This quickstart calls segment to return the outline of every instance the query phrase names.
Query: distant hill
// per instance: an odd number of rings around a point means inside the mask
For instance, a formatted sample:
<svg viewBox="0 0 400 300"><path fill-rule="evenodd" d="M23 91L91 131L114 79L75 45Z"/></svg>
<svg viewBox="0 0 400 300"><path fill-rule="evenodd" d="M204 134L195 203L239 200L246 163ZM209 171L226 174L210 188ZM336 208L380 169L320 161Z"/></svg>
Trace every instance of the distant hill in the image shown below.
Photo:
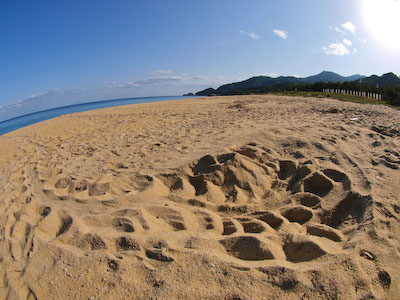
<svg viewBox="0 0 400 300"><path fill-rule="evenodd" d="M198 96L207 96L216 94L216 90L213 88L208 88L206 89L196 93L195 95Z"/></svg>
<svg viewBox="0 0 400 300"><path fill-rule="evenodd" d="M383 74L382 76L373 75L369 77L363 78L362 81L363 84L368 84L375 87L385 87L391 85L396 86L400 86L400 78L396 75L394 73L390 72L390 73Z"/></svg>
<svg viewBox="0 0 400 300"><path fill-rule="evenodd" d="M364 76L357 74L351 76L345 77L333 72L325 71L322 72L318 74L301 79L306 83L310 84L318 82L345 82L359 80L360 78L364 78L366 76Z"/></svg>
<svg viewBox="0 0 400 300"><path fill-rule="evenodd" d="M239 90L258 87L264 87L271 86L284 83L296 83L300 80L299 79L295 77L286 77L280 76L282 77L275 78L264 76L260 76L256 77L253 77L244 81L224 85L218 88L216 91L217 94L224 94L234 90L241 89Z"/></svg>
<svg viewBox="0 0 400 300"><path fill-rule="evenodd" d="M360 75L353 75L348 77L344 77L340 75L333 72L324 71L319 74L308 77L303 78L299 78L291 76L282 76L275 78L270 77L266 76L261 76L253 77L244 81L227 84L221 86L217 89L210 88L196 93L196 95L205 96L213 94L222 95L229 94L236 90L242 90L254 88L268 87L277 85L294 84L311 84L317 82L342 82L358 80L365 77Z"/></svg>

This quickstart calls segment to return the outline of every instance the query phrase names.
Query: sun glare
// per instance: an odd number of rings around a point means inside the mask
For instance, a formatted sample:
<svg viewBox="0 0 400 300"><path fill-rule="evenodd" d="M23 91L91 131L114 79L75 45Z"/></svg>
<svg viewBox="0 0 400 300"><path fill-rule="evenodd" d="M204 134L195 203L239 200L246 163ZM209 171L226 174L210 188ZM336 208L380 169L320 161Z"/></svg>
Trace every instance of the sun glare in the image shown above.
<svg viewBox="0 0 400 300"><path fill-rule="evenodd" d="M400 0L362 0L362 12L365 23L374 39L386 49L394 51L400 51Z"/></svg>

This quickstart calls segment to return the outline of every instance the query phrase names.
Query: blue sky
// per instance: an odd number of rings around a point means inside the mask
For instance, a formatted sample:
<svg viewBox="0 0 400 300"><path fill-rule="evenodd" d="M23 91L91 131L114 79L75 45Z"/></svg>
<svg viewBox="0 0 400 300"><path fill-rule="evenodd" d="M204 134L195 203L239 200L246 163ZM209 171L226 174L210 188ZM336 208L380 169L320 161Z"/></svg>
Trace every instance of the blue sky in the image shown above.
<svg viewBox="0 0 400 300"><path fill-rule="evenodd" d="M400 9L400 0L306 0L302 1L294 0L271 1L265 0L205 0L201 1L175 0L168 1L162 0L137 1L129 0L80 0L58 1L5 0L0 2L0 120L36 110L96 100L142 96L177 95L244 79L260 74L269 76L292 75L304 77L328 70L344 75L360 74L367 75L391 72L400 74L400 45L398 32Z"/></svg>

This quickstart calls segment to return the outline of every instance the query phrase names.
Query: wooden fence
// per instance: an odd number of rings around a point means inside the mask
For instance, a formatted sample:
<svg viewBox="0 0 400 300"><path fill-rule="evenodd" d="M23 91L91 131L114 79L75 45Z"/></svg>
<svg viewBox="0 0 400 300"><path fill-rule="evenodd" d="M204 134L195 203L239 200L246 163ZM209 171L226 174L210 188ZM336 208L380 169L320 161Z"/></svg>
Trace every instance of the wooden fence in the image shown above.
<svg viewBox="0 0 400 300"><path fill-rule="evenodd" d="M326 93L334 93L346 95L351 95L358 96L370 99L381 100L383 99L382 94L373 93L367 92L353 91L337 89L323 89L323 92Z"/></svg>

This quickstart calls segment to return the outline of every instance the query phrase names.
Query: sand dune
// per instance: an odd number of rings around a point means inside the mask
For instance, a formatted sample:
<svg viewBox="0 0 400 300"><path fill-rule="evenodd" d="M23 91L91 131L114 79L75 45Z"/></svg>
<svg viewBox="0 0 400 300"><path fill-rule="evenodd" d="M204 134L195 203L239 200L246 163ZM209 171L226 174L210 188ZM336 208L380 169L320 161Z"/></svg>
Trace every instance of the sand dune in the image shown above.
<svg viewBox="0 0 400 300"><path fill-rule="evenodd" d="M400 112L391 108L339 102L335 100L270 96L242 96L209 98L134 105L67 115L27 127L0 137L0 230L0 299L310 299L398 299L400 292L400 243L400 207L399 196L400 174Z"/></svg>

